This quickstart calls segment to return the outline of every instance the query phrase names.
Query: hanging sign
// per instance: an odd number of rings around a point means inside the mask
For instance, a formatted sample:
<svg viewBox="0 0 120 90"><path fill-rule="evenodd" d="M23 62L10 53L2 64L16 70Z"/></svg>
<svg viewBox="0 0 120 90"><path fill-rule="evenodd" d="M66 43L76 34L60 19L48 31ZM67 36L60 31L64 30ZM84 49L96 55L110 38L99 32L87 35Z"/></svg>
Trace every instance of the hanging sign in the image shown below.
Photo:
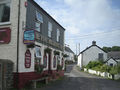
<svg viewBox="0 0 120 90"><path fill-rule="evenodd" d="M0 28L0 44L8 44L10 42L11 38L11 32L10 28Z"/></svg>
<svg viewBox="0 0 120 90"><path fill-rule="evenodd" d="M25 31L24 32L24 41L23 39L24 44L33 44L35 40L35 35L34 30L27 30Z"/></svg>
<svg viewBox="0 0 120 90"><path fill-rule="evenodd" d="M29 49L27 49L25 53L25 66L26 68L30 68L31 66L31 54Z"/></svg>

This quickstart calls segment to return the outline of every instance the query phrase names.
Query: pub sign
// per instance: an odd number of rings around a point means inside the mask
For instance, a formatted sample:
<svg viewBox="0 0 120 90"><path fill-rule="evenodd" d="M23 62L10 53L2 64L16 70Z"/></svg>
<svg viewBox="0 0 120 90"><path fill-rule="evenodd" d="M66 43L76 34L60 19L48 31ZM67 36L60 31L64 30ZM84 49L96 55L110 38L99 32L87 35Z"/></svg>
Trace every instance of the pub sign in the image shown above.
<svg viewBox="0 0 120 90"><path fill-rule="evenodd" d="M25 53L25 68L30 68L31 66L31 53L29 49L27 49Z"/></svg>
<svg viewBox="0 0 120 90"><path fill-rule="evenodd" d="M35 35L34 30L27 30L25 31L24 32L24 41L23 39L24 44L33 44L35 40Z"/></svg>

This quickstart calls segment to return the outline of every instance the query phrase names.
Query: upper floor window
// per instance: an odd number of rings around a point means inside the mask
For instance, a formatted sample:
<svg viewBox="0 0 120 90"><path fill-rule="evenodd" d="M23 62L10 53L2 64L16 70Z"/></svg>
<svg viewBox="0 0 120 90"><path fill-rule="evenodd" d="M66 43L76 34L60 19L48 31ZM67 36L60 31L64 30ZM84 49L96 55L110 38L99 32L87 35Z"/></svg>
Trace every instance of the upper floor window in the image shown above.
<svg viewBox="0 0 120 90"><path fill-rule="evenodd" d="M0 0L0 23L7 22L11 21L10 20L10 1L12 0Z"/></svg>
<svg viewBox="0 0 120 90"><path fill-rule="evenodd" d="M103 60L103 53L99 53L98 55L98 59L101 60Z"/></svg>
<svg viewBox="0 0 120 90"><path fill-rule="evenodd" d="M57 42L61 41L60 40L60 31L61 30L57 29Z"/></svg>
<svg viewBox="0 0 120 90"><path fill-rule="evenodd" d="M43 18L40 12L36 11L36 19L35 26L35 30L39 32L41 31L41 26L43 22Z"/></svg>
<svg viewBox="0 0 120 90"><path fill-rule="evenodd" d="M52 23L50 22L48 22L48 37L51 37L52 31Z"/></svg>
<svg viewBox="0 0 120 90"><path fill-rule="evenodd" d="M40 12L36 11L36 20L42 23L43 23L43 18Z"/></svg>

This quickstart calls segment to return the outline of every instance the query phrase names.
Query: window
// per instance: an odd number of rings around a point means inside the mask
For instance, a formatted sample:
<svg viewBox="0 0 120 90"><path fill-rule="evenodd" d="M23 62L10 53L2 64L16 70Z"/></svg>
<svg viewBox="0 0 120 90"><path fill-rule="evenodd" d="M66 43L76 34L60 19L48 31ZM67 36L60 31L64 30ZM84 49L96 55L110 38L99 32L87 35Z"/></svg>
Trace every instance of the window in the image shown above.
<svg viewBox="0 0 120 90"><path fill-rule="evenodd" d="M110 63L110 66L113 67L113 63Z"/></svg>
<svg viewBox="0 0 120 90"><path fill-rule="evenodd" d="M103 53L99 53L98 55L98 59L101 60L103 60Z"/></svg>
<svg viewBox="0 0 120 90"><path fill-rule="evenodd" d="M57 29L57 42L61 41L60 40L60 31L61 30Z"/></svg>
<svg viewBox="0 0 120 90"><path fill-rule="evenodd" d="M41 58L41 52L40 47L36 46L35 49L35 54L36 58Z"/></svg>
<svg viewBox="0 0 120 90"><path fill-rule="evenodd" d="M43 60L43 64L46 69L47 67L47 55L44 55Z"/></svg>
<svg viewBox="0 0 120 90"><path fill-rule="evenodd" d="M35 26L35 30L39 32L41 31L41 26L43 22L43 18L41 14L37 11L36 12L36 19Z"/></svg>
<svg viewBox="0 0 120 90"><path fill-rule="evenodd" d="M48 37L51 37L52 31L52 23L48 22Z"/></svg>
<svg viewBox="0 0 120 90"><path fill-rule="evenodd" d="M40 22L35 22L35 30L39 32L40 32L41 24Z"/></svg>
<svg viewBox="0 0 120 90"><path fill-rule="evenodd" d="M9 22L10 20L10 0L0 0L0 23L5 22Z"/></svg>
<svg viewBox="0 0 120 90"><path fill-rule="evenodd" d="M56 56L54 56L53 61L53 68L56 68Z"/></svg>
<svg viewBox="0 0 120 90"><path fill-rule="evenodd" d="M40 12L36 11L36 20L42 23L43 23L43 18Z"/></svg>

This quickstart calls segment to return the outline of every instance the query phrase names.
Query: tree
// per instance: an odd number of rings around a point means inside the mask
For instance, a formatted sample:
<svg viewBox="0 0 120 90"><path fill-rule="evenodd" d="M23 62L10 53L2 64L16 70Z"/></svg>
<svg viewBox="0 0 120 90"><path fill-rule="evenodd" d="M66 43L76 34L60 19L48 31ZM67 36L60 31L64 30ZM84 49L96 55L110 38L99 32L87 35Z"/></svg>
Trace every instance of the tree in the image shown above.
<svg viewBox="0 0 120 90"><path fill-rule="evenodd" d="M106 47L104 46L102 49L107 52L114 51L120 51L120 46L118 46Z"/></svg>

